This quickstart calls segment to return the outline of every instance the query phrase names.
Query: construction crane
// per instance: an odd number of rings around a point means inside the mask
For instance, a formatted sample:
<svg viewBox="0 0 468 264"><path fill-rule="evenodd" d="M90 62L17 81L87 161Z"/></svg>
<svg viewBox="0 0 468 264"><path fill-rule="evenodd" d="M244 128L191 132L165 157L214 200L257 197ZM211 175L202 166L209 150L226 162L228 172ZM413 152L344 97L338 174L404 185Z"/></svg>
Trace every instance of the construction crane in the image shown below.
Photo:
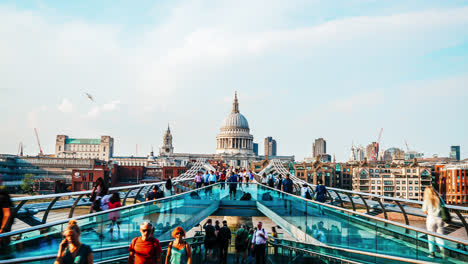
<svg viewBox="0 0 468 264"><path fill-rule="evenodd" d="M373 150L372 157L371 155L371 160L375 161L376 159L377 161L377 157L379 150L379 146L383 130L383 128L381 128L376 144L375 148Z"/></svg>
<svg viewBox="0 0 468 264"><path fill-rule="evenodd" d="M410 150L407 143L406 139L405 140L404 139L405 143L408 153Z"/></svg>
<svg viewBox="0 0 468 264"><path fill-rule="evenodd" d="M37 130L38 129L34 128L35 134L39 149L40 153L39 151L39 156L43 156L44 155L41 147L38 135Z"/></svg>

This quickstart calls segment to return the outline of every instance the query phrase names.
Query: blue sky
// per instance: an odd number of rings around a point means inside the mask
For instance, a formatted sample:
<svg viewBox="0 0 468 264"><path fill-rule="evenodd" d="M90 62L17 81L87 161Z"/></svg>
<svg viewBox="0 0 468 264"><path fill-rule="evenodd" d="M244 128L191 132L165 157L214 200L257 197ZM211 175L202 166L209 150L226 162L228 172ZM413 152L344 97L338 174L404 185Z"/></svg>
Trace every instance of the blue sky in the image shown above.
<svg viewBox="0 0 468 264"><path fill-rule="evenodd" d="M75 137L97 137L104 134L113 136L116 141L115 151L117 155L134 155L137 143L140 156L162 145L162 136L168 123L172 126L175 152L214 153L216 146L215 137L224 118L230 112L234 91L238 91L241 112L247 117L255 141L263 148L263 138L271 135L277 140L279 155L295 155L299 159L311 156L313 138L323 137L327 140L328 152L341 161L347 160L351 144L366 145L377 138L380 128L384 128L381 145L385 147L404 147L404 140L414 149L432 155L447 156L451 145L461 145L462 157L466 158L468 143L467 101L468 97L468 4L464 1L270 1L141 1L137 4L127 1L3 1L0 5L0 84L1 110L0 153L16 153L19 142L24 142L26 154L37 154L33 128L37 126L44 151L53 154L56 134L65 134ZM85 91L97 98L94 104L85 97Z"/></svg>

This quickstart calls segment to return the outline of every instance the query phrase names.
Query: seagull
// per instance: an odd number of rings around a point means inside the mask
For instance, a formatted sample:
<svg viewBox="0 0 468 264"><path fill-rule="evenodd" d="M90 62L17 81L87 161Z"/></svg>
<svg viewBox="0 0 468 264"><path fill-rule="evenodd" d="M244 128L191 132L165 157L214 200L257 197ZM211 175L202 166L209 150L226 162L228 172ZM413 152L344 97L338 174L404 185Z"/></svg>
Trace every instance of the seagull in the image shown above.
<svg viewBox="0 0 468 264"><path fill-rule="evenodd" d="M88 93L85 92L85 93L90 100L94 102L94 98Z"/></svg>

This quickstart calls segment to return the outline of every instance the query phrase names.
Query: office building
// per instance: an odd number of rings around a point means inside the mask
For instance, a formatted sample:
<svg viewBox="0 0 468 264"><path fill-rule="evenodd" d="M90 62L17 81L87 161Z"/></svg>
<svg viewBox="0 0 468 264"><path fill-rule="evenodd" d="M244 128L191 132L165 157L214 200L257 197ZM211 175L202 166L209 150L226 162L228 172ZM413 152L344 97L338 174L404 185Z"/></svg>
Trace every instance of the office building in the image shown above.
<svg viewBox="0 0 468 264"><path fill-rule="evenodd" d="M460 146L451 146L450 149L450 153L449 157L453 159L457 159L455 160L460 161Z"/></svg>
<svg viewBox="0 0 468 264"><path fill-rule="evenodd" d="M276 140L275 140L271 137L266 137L264 143L264 153L265 157L267 154L269 157L276 156L277 154L277 149Z"/></svg>
<svg viewBox="0 0 468 264"><path fill-rule="evenodd" d="M316 138L313 144L313 156L315 159L318 155L325 154L326 154L326 141L322 138L318 138L317 140Z"/></svg>

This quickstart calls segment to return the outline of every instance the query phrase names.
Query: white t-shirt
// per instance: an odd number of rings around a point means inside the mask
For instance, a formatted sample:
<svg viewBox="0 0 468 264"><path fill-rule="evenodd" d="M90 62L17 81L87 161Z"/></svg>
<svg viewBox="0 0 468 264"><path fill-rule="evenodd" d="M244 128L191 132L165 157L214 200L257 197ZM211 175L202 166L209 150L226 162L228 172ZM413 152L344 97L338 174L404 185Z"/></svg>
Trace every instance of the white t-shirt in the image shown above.
<svg viewBox="0 0 468 264"><path fill-rule="evenodd" d="M433 207L431 203L428 201L424 200L423 202L422 211L428 213L428 217L440 217L440 200L439 203L439 207Z"/></svg>
<svg viewBox="0 0 468 264"><path fill-rule="evenodd" d="M268 232L263 228L260 230L255 231L255 232L252 239L252 243L257 244L265 244L268 239ZM262 234L266 237L265 238L261 237L260 234Z"/></svg>
<svg viewBox="0 0 468 264"><path fill-rule="evenodd" d="M306 192L308 192L309 191L310 193L309 188L307 187L302 187L301 190L301 196L305 198L306 198Z"/></svg>

